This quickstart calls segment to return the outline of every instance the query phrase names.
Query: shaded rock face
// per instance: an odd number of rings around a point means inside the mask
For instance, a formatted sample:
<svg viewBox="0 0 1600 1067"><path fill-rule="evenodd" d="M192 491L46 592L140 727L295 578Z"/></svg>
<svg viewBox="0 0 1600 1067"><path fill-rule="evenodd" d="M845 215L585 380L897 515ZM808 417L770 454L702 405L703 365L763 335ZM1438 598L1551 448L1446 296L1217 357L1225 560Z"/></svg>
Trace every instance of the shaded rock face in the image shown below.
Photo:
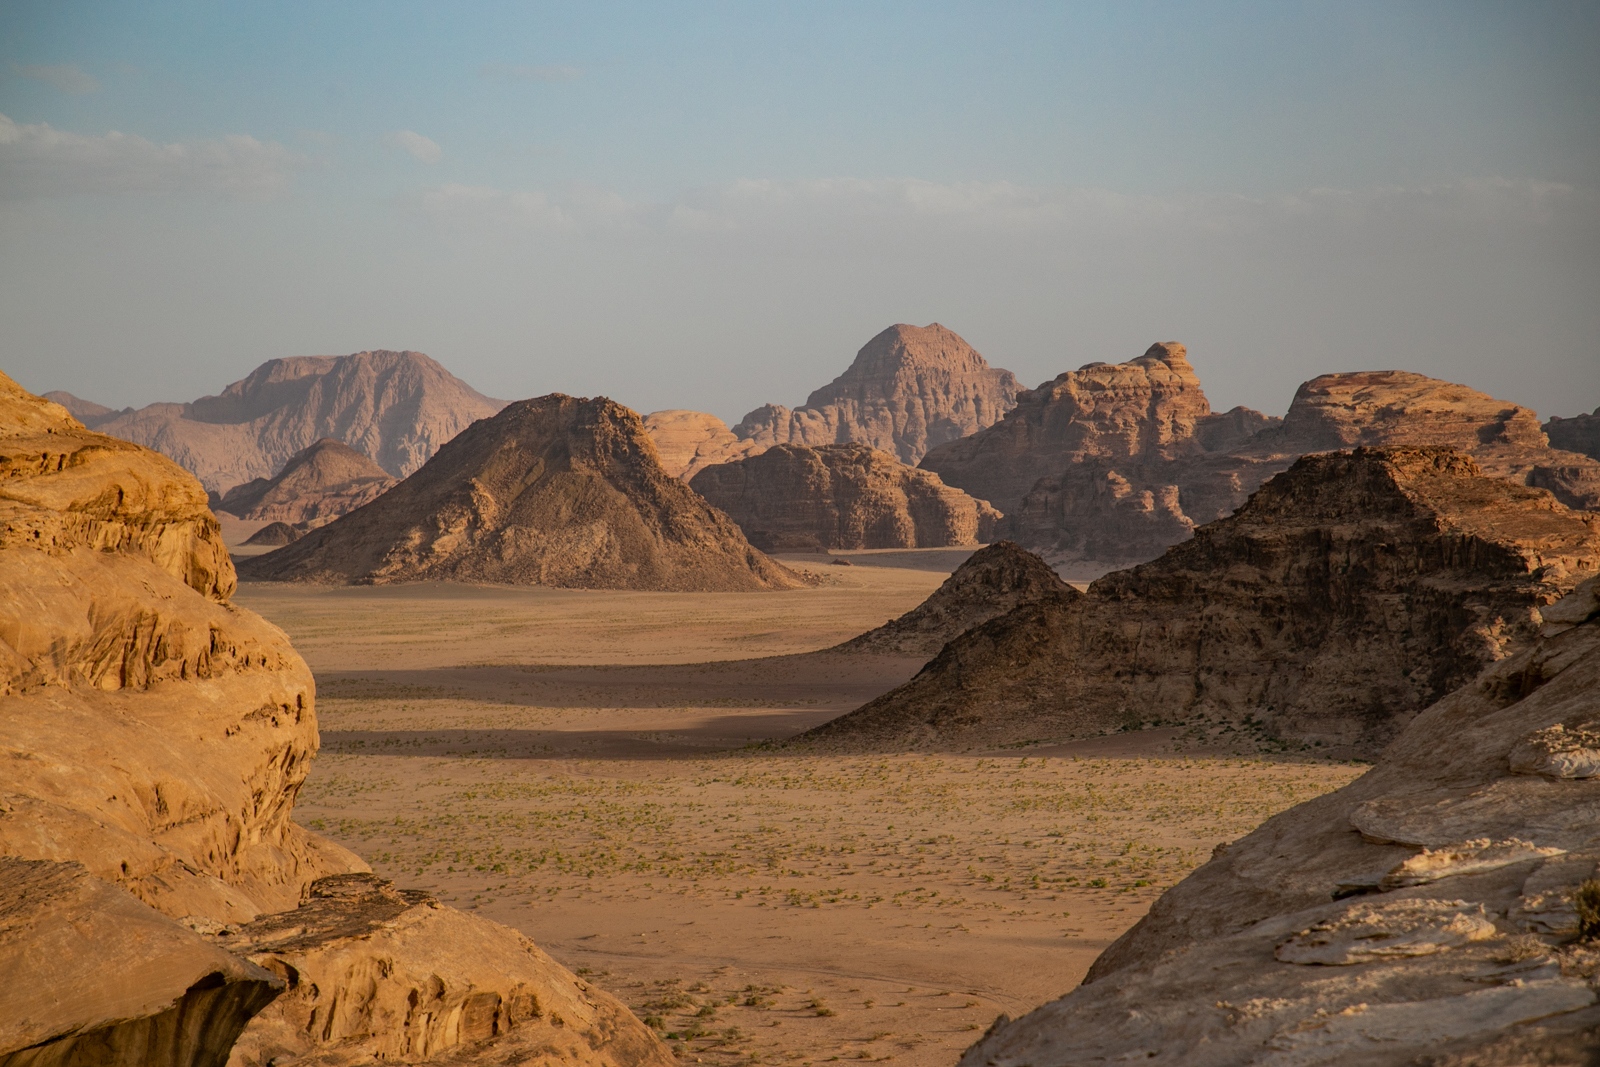
<svg viewBox="0 0 1600 1067"><path fill-rule="evenodd" d="M766 551L820 551L835 549L927 548L975 544L990 539L1000 514L986 503L943 485L937 476L896 461L892 456L863 445L837 445L814 448L782 444L745 460L705 468L690 481L691 488L737 522L752 543Z"/></svg>
<svg viewBox="0 0 1600 1067"><path fill-rule="evenodd" d="M1575 594L1586 622L1548 626L1546 636L1417 715L1370 772L1343 789L1283 812L1217 855L1161 897L1146 917L1102 954L1079 989L1013 1022L1002 1020L961 1059L963 1067L1130 1062L1218 1066L1242 1063L1316 1065L1589 1063L1600 1044L1600 1008L1595 1005L1600 948L1579 939L1578 889L1600 871L1600 776L1580 779L1517 771L1511 757L1529 738L1559 727L1583 732L1600 724L1600 609L1592 580Z"/></svg>
<svg viewBox="0 0 1600 1067"><path fill-rule="evenodd" d="M285 985L274 974L218 947L117 888L89 875L81 864L31 861L0 855L0 973L6 976L6 991L0 999L0 1062L8 1067L100 1064L223 1067L241 1030Z"/></svg>
<svg viewBox="0 0 1600 1067"><path fill-rule="evenodd" d="M271 523L257 531L244 541L245 545L280 547L296 541L306 533L302 527L280 521Z"/></svg>
<svg viewBox="0 0 1600 1067"><path fill-rule="evenodd" d="M737 591L796 587L800 580L749 545L737 526L687 487L664 473L638 415L605 398L587 399L553 395L513 404L491 419L480 420L447 445L419 471L369 505L312 532L290 546L241 563L241 572L253 580L378 583L441 580L622 589Z"/></svg>
<svg viewBox="0 0 1600 1067"><path fill-rule="evenodd" d="M1568 510L1546 493L1485 476L1468 456L1437 449L1360 450L1307 456L1268 483L1235 515L1207 526L1154 562L1103 577L1084 596L1056 597L1021 606L956 638L911 682L804 736L815 742L873 747L986 745L1090 735L1158 720L1253 717L1278 735L1354 755L1377 752L1417 711L1532 640L1544 608L1600 566L1600 516Z"/></svg>
<svg viewBox="0 0 1600 1067"><path fill-rule="evenodd" d="M914 466L929 449L973 433L998 421L1013 405L1020 388L1011 372L992 367L956 333L936 323L921 328L903 324L892 326L866 343L844 374L811 395L803 406L794 410L771 404L748 413L732 432L762 448L778 444L817 445L864 443Z"/></svg>
<svg viewBox="0 0 1600 1067"><path fill-rule="evenodd" d="M734 461L762 450L755 442L740 440L721 419L707 413L683 410L664 410L644 415L642 424L656 447L662 468L669 476L688 482L701 470L709 466Z"/></svg>
<svg viewBox="0 0 1600 1067"><path fill-rule="evenodd" d="M841 651L931 656L950 641L966 631L1023 605L1060 598L1070 599L1078 595L1042 559L1010 542L1001 541L978 550L953 572L927 600L905 614L836 647Z"/></svg>
<svg viewBox="0 0 1600 1067"><path fill-rule="evenodd" d="M218 508L244 519L315 525L321 525L372 501L397 482L367 456L332 438L323 438L292 457L272 479L256 479L232 489L221 498Z"/></svg>
<svg viewBox="0 0 1600 1067"><path fill-rule="evenodd" d="M1571 418L1553 417L1543 425L1543 429L1552 448L1580 454L1600 461L1600 407L1592 413L1582 414Z"/></svg>
<svg viewBox="0 0 1600 1067"><path fill-rule="evenodd" d="M477 419L496 413L505 403L482 396L422 352L372 351L337 357L299 357L269 361L219 394L184 404L153 404L97 424L103 432L162 452L196 475L207 490L221 493L257 478L271 478L293 456L323 438L334 437L371 458L392 477L404 477L416 471L446 442Z"/></svg>

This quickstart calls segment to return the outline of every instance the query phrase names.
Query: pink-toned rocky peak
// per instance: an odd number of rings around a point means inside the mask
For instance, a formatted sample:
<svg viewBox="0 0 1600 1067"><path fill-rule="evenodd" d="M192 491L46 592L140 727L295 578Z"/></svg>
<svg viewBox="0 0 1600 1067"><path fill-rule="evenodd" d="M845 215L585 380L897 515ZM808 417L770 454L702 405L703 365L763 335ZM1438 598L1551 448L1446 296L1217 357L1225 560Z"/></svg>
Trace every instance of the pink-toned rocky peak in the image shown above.
<svg viewBox="0 0 1600 1067"><path fill-rule="evenodd" d="M321 525L372 501L397 482L368 457L337 440L325 437L293 457L273 479L257 479L233 489L223 497L217 508L245 519L280 523Z"/></svg>

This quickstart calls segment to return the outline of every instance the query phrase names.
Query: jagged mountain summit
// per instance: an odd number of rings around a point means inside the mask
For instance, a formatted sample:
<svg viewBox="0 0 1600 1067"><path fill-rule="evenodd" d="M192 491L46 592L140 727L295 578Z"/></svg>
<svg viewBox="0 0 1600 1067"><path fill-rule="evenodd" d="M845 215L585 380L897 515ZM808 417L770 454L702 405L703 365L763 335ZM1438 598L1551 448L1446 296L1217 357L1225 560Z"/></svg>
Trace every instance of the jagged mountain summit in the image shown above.
<svg viewBox="0 0 1600 1067"><path fill-rule="evenodd" d="M1010 542L1002 541L981 548L966 560L924 602L903 615L837 646L839 651L931 656L960 634L1025 604L1078 595L1039 557Z"/></svg>
<svg viewBox="0 0 1600 1067"><path fill-rule="evenodd" d="M444 447L417 472L373 502L276 551L241 563L239 573L253 580L366 583L438 580L616 589L726 591L791 588L801 584L796 576L752 547L733 522L663 470L638 415L608 399L550 395L509 405L494 417L478 421Z"/></svg>
<svg viewBox="0 0 1600 1067"><path fill-rule="evenodd" d="M834 381L812 393L804 406L794 409L769 404L747 414L733 429L735 435L764 449L776 444L819 445L854 443L866 444L914 466L930 448L965 436L997 422L1013 406L1020 387L1011 372L991 366L958 335L935 322L923 328L902 324L887 328L861 348L850 367Z"/></svg>
<svg viewBox="0 0 1600 1067"><path fill-rule="evenodd" d="M368 503L396 484L396 480L365 455L337 440L325 437L292 457L272 479L254 479L227 492L216 507L244 519L295 524L320 525Z"/></svg>
<svg viewBox="0 0 1600 1067"><path fill-rule="evenodd" d="M961 1059L960 1067L1149 1062L1214 1067L1240 1064L1385 1067L1592 1063L1600 1038L1593 900L1600 871L1600 585L1592 578L1545 612L1544 633L1532 645L1446 696L1412 721L1373 769L1352 784L1277 815L1241 840L1218 848L1212 859L1159 898L1143 919L1102 954L1077 990L1012 1022L1002 1017Z"/></svg>
<svg viewBox="0 0 1600 1067"><path fill-rule="evenodd" d="M863 444L817 446L777 445L749 458L704 468L690 480L690 487L737 522L752 543L766 551L824 551L832 549L926 548L971 545L990 540L1000 515L989 504L942 484L938 476L897 461L892 456Z"/></svg>
<svg viewBox="0 0 1600 1067"><path fill-rule="evenodd" d="M220 494L255 478L271 478L293 456L322 438L335 438L372 458L385 471L398 479L414 472L445 443L474 421L496 413L505 403L483 396L426 355L417 352L371 351L345 356L314 356L271 360L218 394L183 404L155 404L96 422L100 431L162 452L196 475L209 492Z"/></svg>
<svg viewBox="0 0 1600 1067"><path fill-rule="evenodd" d="M762 447L751 441L739 439L722 420L711 414L690 410L670 409L643 415L643 424L657 449L662 468L671 476L687 482L701 470L709 466L734 461L761 451Z"/></svg>
<svg viewBox="0 0 1600 1067"><path fill-rule="evenodd" d="M1600 567L1600 515L1567 509L1546 492L1485 475L1470 457L1440 449L1361 450L1308 455L1263 486L1235 516L1209 524L1153 562L1105 576L1084 594L1062 595L1023 605L952 640L911 682L803 736L813 741L857 747L969 747L1093 735L1156 721L1253 720L1281 737L1356 755L1375 753L1417 712L1490 664L1527 646L1546 606Z"/></svg>

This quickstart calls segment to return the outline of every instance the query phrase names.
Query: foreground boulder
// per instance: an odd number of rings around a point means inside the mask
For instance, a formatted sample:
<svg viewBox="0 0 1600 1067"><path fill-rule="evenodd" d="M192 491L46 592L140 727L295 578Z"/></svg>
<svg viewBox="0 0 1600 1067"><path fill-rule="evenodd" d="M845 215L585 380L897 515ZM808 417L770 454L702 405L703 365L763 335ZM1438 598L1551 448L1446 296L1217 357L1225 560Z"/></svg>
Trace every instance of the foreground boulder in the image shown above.
<svg viewBox="0 0 1600 1067"><path fill-rule="evenodd" d="M935 323L921 328L900 323L880 333L861 348L851 366L830 384L814 391L803 406L793 409L770 404L748 413L732 432L763 450L776 444L817 445L864 443L914 466L930 448L961 438L997 422L1014 404L1020 386L1010 371L992 367L956 333Z"/></svg>
<svg viewBox="0 0 1600 1067"><path fill-rule="evenodd" d="M419 471L365 507L312 532L287 547L240 564L240 573L251 580L369 583L439 580L593 588L680 591L734 591L793 588L801 582L790 572L752 547L736 525L686 486L664 473L638 415L605 398L586 399L555 394L512 404L492 418L475 423L447 445Z"/></svg>
<svg viewBox="0 0 1600 1067"><path fill-rule="evenodd" d="M1374 754L1418 711L1533 640L1544 608L1600 567L1600 515L1570 511L1545 492L1485 476L1470 457L1439 449L1360 450L1307 456L1266 485L1234 516L1207 526L1154 562L1105 576L1084 594L1060 595L1019 607L954 639L914 679L857 710L801 736L803 742L876 747L993 745L1091 735L1158 721L1251 719L1276 735L1350 754Z"/></svg>
<svg viewBox="0 0 1600 1067"><path fill-rule="evenodd" d="M734 461L763 450L756 442L739 439L720 418L703 412L674 409L654 412L643 417L643 426L656 447L662 468L670 476L688 482L701 470L709 466Z"/></svg>
<svg viewBox="0 0 1600 1067"><path fill-rule="evenodd" d="M1410 724L1371 772L1345 788L1283 812L1218 854L1156 901L1149 914L1101 955L1078 990L1011 1023L1003 1018L960 1060L963 1067L1044 1067L1131 1062L1194 1065L1431 1065L1589 1064L1600 1045L1600 879L1600 750L1592 746L1600 734L1600 602L1592 579L1550 610L1547 636L1427 709ZM1563 749L1589 758L1583 765L1525 762L1529 749L1548 749L1555 735L1587 739Z"/></svg>
<svg viewBox="0 0 1600 1067"><path fill-rule="evenodd" d="M837 646L838 651L931 656L960 634L1025 604L1078 595L1042 559L1010 542L1001 541L978 550L958 567L925 601L905 614Z"/></svg>
<svg viewBox="0 0 1600 1067"><path fill-rule="evenodd" d="M809 447L781 444L751 457L706 468L691 478L690 487L738 523L752 544L766 551L823 551L831 549L925 548L970 545L991 540L1000 514L986 502L944 485L936 475L907 465L869 446L855 444Z"/></svg>
<svg viewBox="0 0 1600 1067"><path fill-rule="evenodd" d="M217 508L247 520L277 522L303 526L324 524L377 498L397 481L365 455L337 440L325 437L292 457L271 479L256 479L232 489L222 497Z"/></svg>

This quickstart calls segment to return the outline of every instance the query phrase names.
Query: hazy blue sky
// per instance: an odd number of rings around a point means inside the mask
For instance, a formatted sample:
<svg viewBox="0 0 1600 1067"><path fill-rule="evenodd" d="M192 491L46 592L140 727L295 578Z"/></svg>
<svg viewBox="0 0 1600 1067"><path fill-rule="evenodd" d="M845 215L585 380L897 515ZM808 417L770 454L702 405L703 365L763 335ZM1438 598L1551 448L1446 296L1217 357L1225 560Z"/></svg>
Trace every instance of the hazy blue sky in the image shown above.
<svg viewBox="0 0 1600 1067"><path fill-rule="evenodd" d="M1155 340L1184 340L1215 404L1283 411L1299 381L1322 371L1401 367L1465 382L1548 413L1571 414L1600 405L1600 3L775 4L47 3L0 3L0 365L32 389L63 388L115 405L210 394L270 357L387 347L425 350L483 391L510 399L547 392L604 393L641 410L694 406L732 419L765 400L794 404L840 371L869 336L893 322L943 322L1031 385L1089 361L1134 358Z"/></svg>

